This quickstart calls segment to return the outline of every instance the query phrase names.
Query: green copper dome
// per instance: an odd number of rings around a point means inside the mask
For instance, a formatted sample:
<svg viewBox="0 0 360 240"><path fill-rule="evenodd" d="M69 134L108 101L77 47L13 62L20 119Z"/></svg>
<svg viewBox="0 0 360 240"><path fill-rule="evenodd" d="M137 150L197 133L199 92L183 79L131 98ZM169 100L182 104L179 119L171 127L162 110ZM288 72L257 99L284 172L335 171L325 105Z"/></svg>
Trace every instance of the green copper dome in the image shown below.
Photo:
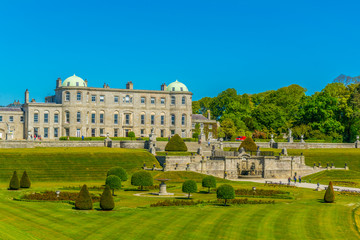
<svg viewBox="0 0 360 240"><path fill-rule="evenodd" d="M176 79L176 81L170 84L169 85L168 87L167 85L166 91L188 91L188 88L183 83L179 82Z"/></svg>
<svg viewBox="0 0 360 240"><path fill-rule="evenodd" d="M74 75L66 79L62 84L63 87L86 87L86 84L84 80L74 74Z"/></svg>

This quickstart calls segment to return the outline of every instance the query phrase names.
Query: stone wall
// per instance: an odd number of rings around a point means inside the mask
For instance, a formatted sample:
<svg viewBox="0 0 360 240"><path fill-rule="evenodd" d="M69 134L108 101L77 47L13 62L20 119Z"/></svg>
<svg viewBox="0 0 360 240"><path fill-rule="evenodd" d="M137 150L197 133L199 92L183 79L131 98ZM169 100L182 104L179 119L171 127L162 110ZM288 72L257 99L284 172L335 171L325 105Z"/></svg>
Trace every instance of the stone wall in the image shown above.
<svg viewBox="0 0 360 240"><path fill-rule="evenodd" d="M304 143L296 142L292 143L284 142L281 142L273 144L273 148L277 149L281 149L285 148L290 149L317 149L336 148L354 148L356 147L355 143ZM241 144L238 142L224 142L222 147L238 148ZM257 146L261 148L271 148L270 143L268 142L256 142Z"/></svg>

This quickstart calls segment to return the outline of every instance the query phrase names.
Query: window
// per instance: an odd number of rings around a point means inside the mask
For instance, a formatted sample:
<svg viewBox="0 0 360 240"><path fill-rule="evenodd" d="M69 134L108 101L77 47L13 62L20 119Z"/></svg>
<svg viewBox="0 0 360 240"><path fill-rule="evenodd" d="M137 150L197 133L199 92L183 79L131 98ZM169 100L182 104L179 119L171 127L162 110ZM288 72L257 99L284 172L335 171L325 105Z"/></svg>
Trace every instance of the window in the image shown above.
<svg viewBox="0 0 360 240"><path fill-rule="evenodd" d="M103 136L104 134L104 128L100 128L100 136Z"/></svg>
<svg viewBox="0 0 360 240"><path fill-rule="evenodd" d="M114 137L118 137L118 129L114 129Z"/></svg>
<svg viewBox="0 0 360 240"><path fill-rule="evenodd" d="M65 136L70 136L70 129L69 128L65 128Z"/></svg>
<svg viewBox="0 0 360 240"><path fill-rule="evenodd" d="M91 101L94 102L96 102L96 95L92 95L91 97Z"/></svg>
<svg viewBox="0 0 360 240"><path fill-rule="evenodd" d="M176 103L176 101L175 96L171 96L171 105L175 105Z"/></svg>
<svg viewBox="0 0 360 240"><path fill-rule="evenodd" d="M77 101L81 101L81 92L78 92L77 95Z"/></svg>
<svg viewBox="0 0 360 240"><path fill-rule="evenodd" d="M182 105L185 105L186 103L186 98L184 97L182 97Z"/></svg>
<svg viewBox="0 0 360 240"><path fill-rule="evenodd" d="M9 122L13 122L14 118L13 116L9 116Z"/></svg>
<svg viewBox="0 0 360 240"><path fill-rule="evenodd" d="M182 115L182 125L184 126L186 123L186 115Z"/></svg>
<svg viewBox="0 0 360 240"><path fill-rule="evenodd" d="M195 125L197 124L193 123L192 124L192 129L195 129Z"/></svg>
<svg viewBox="0 0 360 240"><path fill-rule="evenodd" d="M44 138L48 138L48 128L44 128Z"/></svg>
<svg viewBox="0 0 360 240"><path fill-rule="evenodd" d="M171 136L175 135L175 130L171 130Z"/></svg>
<svg viewBox="0 0 360 240"><path fill-rule="evenodd" d="M3 120L3 117L1 115L0 117L0 122L4 121Z"/></svg>
<svg viewBox="0 0 360 240"><path fill-rule="evenodd" d="M175 116L173 113L171 116L171 125L175 125Z"/></svg>
<svg viewBox="0 0 360 240"><path fill-rule="evenodd" d="M130 124L130 114L125 114L125 124L128 125Z"/></svg>
<svg viewBox="0 0 360 240"><path fill-rule="evenodd" d="M126 95L124 99L125 104L126 103L130 103L131 100L129 95Z"/></svg>
<svg viewBox="0 0 360 240"><path fill-rule="evenodd" d="M160 136L163 137L164 137L164 130L161 130L160 132Z"/></svg>
<svg viewBox="0 0 360 240"><path fill-rule="evenodd" d="M161 104L164 105L165 105L165 98L161 98Z"/></svg>
<svg viewBox="0 0 360 240"><path fill-rule="evenodd" d="M209 124L208 126L208 130L209 128L211 130L213 126L211 125L213 124Z"/></svg>
<svg viewBox="0 0 360 240"><path fill-rule="evenodd" d="M70 94L71 93L67 92L65 94L65 101L70 101Z"/></svg>
<svg viewBox="0 0 360 240"><path fill-rule="evenodd" d="M118 103L119 102L119 98L120 97L116 96L114 98L114 103Z"/></svg>
<svg viewBox="0 0 360 240"><path fill-rule="evenodd" d="M175 87L172 87L172 91L175 91Z"/></svg>
<svg viewBox="0 0 360 240"><path fill-rule="evenodd" d="M24 116L20 116L20 122L24 122Z"/></svg>
<svg viewBox="0 0 360 240"><path fill-rule="evenodd" d="M34 128L34 136L37 137L38 135L38 128Z"/></svg>
<svg viewBox="0 0 360 240"><path fill-rule="evenodd" d="M161 115L161 125L164 125L165 120L165 116L163 115Z"/></svg>
<svg viewBox="0 0 360 240"><path fill-rule="evenodd" d="M39 119L38 117L38 113L34 113L34 123L38 123Z"/></svg>
<svg viewBox="0 0 360 240"><path fill-rule="evenodd" d="M59 134L58 133L58 128L54 128L54 137L57 138Z"/></svg>
<svg viewBox="0 0 360 240"><path fill-rule="evenodd" d="M76 86L78 87L79 86L79 82L76 82Z"/></svg>
<svg viewBox="0 0 360 240"><path fill-rule="evenodd" d="M94 137L96 136L96 129L94 128L92 129L91 130L91 136Z"/></svg>
<svg viewBox="0 0 360 240"><path fill-rule="evenodd" d="M77 123L80 123L81 121L81 112L77 112Z"/></svg>
<svg viewBox="0 0 360 240"><path fill-rule="evenodd" d="M141 104L145 104L146 99L144 98L146 97L141 97Z"/></svg>
<svg viewBox="0 0 360 240"><path fill-rule="evenodd" d="M55 113L54 116L54 123L58 123L59 115L60 114Z"/></svg>
<svg viewBox="0 0 360 240"><path fill-rule="evenodd" d="M93 113L91 115L91 123L95 124L96 122L96 115L97 114Z"/></svg>
<svg viewBox="0 0 360 240"><path fill-rule="evenodd" d="M100 123L103 124L104 122L104 114L102 113L100 113Z"/></svg>
<svg viewBox="0 0 360 240"><path fill-rule="evenodd" d="M151 125L154 125L155 123L155 115L151 115Z"/></svg>
<svg viewBox="0 0 360 240"><path fill-rule="evenodd" d="M67 86L70 86L70 82L67 82Z"/></svg>
<svg viewBox="0 0 360 240"><path fill-rule="evenodd" d="M155 98L153 97L151 97L151 104L155 104Z"/></svg>
<svg viewBox="0 0 360 240"><path fill-rule="evenodd" d="M145 123L145 114L142 114L141 117L141 124L144 125Z"/></svg>
<svg viewBox="0 0 360 240"><path fill-rule="evenodd" d="M102 95L100 97L100 102L104 102L105 97L106 96Z"/></svg>
<svg viewBox="0 0 360 240"><path fill-rule="evenodd" d="M141 129L141 136L143 137L145 134L145 129Z"/></svg>
<svg viewBox="0 0 360 240"><path fill-rule="evenodd" d="M183 87L180 87L180 90L183 91Z"/></svg>
<svg viewBox="0 0 360 240"><path fill-rule="evenodd" d="M65 121L66 123L70 123L70 112L66 112L65 115Z"/></svg>
<svg viewBox="0 0 360 240"><path fill-rule="evenodd" d="M44 113L44 123L48 123L48 118L49 114L48 113Z"/></svg>
<svg viewBox="0 0 360 240"><path fill-rule="evenodd" d="M114 124L118 124L118 116L119 116L116 112L114 115Z"/></svg>

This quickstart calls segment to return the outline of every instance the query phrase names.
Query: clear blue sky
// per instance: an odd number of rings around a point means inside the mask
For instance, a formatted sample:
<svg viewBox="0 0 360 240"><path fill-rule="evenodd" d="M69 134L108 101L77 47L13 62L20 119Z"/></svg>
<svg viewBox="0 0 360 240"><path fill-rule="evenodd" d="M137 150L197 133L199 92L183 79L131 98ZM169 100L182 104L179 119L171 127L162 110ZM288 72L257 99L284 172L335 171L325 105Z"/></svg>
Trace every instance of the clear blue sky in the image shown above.
<svg viewBox="0 0 360 240"><path fill-rule="evenodd" d="M235 88L240 93L255 93L278 88L292 84L298 84L308 89L308 93L319 91L341 73L352 76L360 76L360 18L359 1L183 1L24 1L2 0L0 6L0 105L5 105L16 99L23 101L25 88L29 89L30 97L43 102L46 95L53 94L57 77L64 79L74 74L89 80L89 86L100 87L105 81L111 87L124 88L127 81L133 81L135 89L160 89L161 82L169 83L177 79L187 85L196 100L206 96L213 97L226 88Z"/></svg>

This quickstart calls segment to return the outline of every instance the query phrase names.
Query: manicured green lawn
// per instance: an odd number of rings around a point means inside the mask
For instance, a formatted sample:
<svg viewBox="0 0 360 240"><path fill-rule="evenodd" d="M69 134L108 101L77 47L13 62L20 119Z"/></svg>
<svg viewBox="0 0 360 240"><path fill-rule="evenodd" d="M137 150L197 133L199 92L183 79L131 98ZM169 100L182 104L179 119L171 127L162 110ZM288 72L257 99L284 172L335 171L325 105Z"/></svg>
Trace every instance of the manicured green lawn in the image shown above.
<svg viewBox="0 0 360 240"><path fill-rule="evenodd" d="M160 167L155 157L146 151L139 149L114 149L105 148L46 148L24 149L0 149L0 182L7 182L11 177L13 171L16 170L21 174L25 169L33 181L83 181L102 180L106 174L107 170L114 166L121 166L129 172L139 171L145 162L148 167L154 164Z"/></svg>

